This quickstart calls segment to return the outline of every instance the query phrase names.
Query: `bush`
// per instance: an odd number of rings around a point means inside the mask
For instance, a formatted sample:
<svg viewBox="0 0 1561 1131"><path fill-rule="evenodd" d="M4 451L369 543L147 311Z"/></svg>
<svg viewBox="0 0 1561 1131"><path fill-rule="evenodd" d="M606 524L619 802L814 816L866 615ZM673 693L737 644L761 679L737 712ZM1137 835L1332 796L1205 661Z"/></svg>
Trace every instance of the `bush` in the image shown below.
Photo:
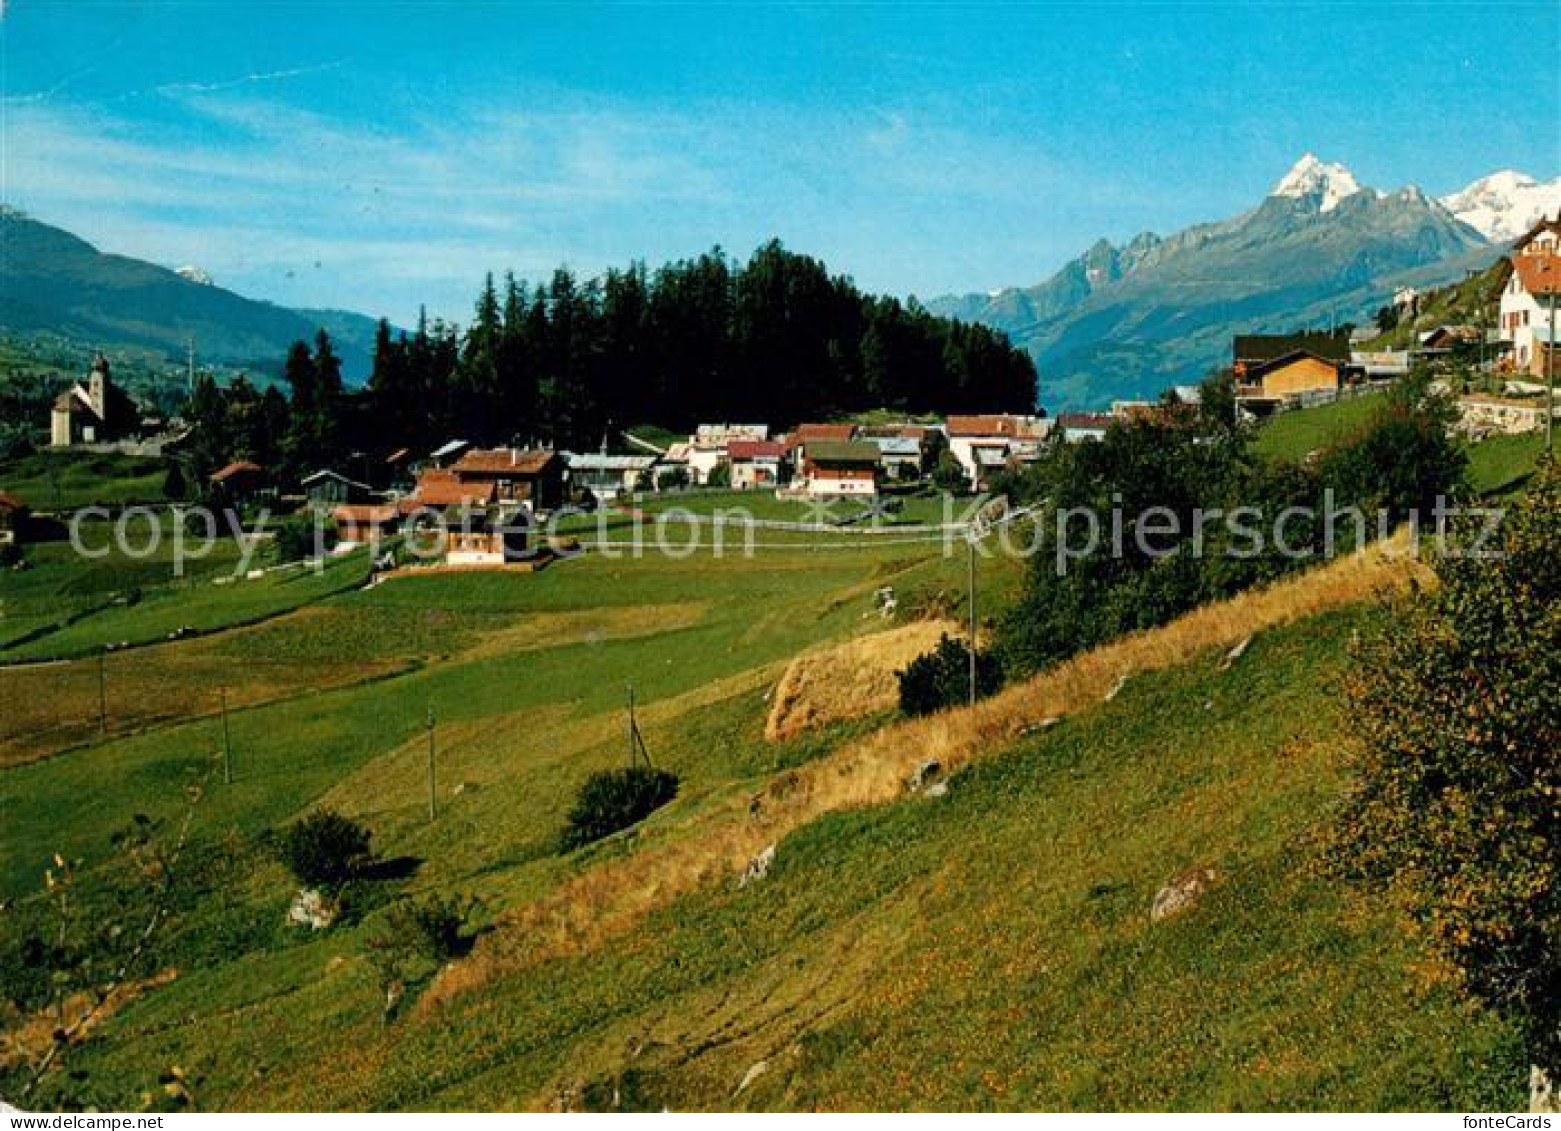
<svg viewBox="0 0 1561 1131"><path fill-rule="evenodd" d="M327 810L308 815L289 827L281 839L281 854L284 862L302 884L309 887L338 884L352 878L370 858L371 832L361 824L336 812Z"/></svg>
<svg viewBox="0 0 1561 1131"><path fill-rule="evenodd" d="M687 468L683 466L674 466L660 471L656 479L656 489L662 491L677 490L689 486L689 474Z"/></svg>
<svg viewBox="0 0 1561 1131"><path fill-rule="evenodd" d="M1561 819L1556 800L1561 784L1561 553L1561 478L1552 467L1521 505L1506 514L1497 537L1482 549L1499 557L1441 556L1435 562L1440 587L1406 600L1383 616L1380 632L1359 647L1349 683L1350 717L1360 741L1356 785L1341 819L1335 860L1340 870L1404 898L1442 957L1461 972L1469 990L1524 1029L1535 1061L1555 1078L1561 1067Z"/></svg>
<svg viewBox="0 0 1561 1131"><path fill-rule="evenodd" d="M728 488L731 484L731 472L730 465L724 461L719 463L708 473L705 485L712 488Z"/></svg>
<svg viewBox="0 0 1561 1131"><path fill-rule="evenodd" d="M386 921L386 944L440 965L470 951L471 941L464 930L471 906L469 901L431 895L424 899L400 903L389 911Z"/></svg>
<svg viewBox="0 0 1561 1131"><path fill-rule="evenodd" d="M915 659L899 675L900 710L907 715L925 715L968 702L970 652L964 643L944 635L934 650ZM994 654L978 652L976 658L977 697L985 697L999 690L1003 683L1002 665Z"/></svg>
<svg viewBox="0 0 1561 1131"><path fill-rule="evenodd" d="M289 519L279 524L274 535L278 561L285 562L315 558L334 543L334 526L309 514L304 514Z"/></svg>
<svg viewBox="0 0 1561 1131"><path fill-rule="evenodd" d="M598 772L588 778L579 790L560 839L561 846L566 851L591 843L636 823L677 796L679 780L674 773L643 766L635 766L624 769Z"/></svg>
<svg viewBox="0 0 1561 1131"><path fill-rule="evenodd" d="M1324 453L1320 467L1322 483L1333 488L1338 500L1370 510L1385 509L1396 524L1418 510L1423 528L1428 528L1439 497L1451 497L1463 484L1467 460L1462 448L1450 433L1457 410L1448 398L1430 393L1424 378L1409 378L1392 389L1382 407L1359 433Z"/></svg>
<svg viewBox="0 0 1561 1131"><path fill-rule="evenodd" d="M963 467L953 453L945 449L939 453L936 463L931 473L932 482L938 489L951 494L966 494L972 487Z"/></svg>

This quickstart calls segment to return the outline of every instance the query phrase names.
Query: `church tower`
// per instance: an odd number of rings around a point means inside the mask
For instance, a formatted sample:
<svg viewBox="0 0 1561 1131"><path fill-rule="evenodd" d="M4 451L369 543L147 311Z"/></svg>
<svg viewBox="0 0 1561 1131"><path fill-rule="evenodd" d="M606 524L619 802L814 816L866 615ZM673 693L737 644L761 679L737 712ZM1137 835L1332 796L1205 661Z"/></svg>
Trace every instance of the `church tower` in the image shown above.
<svg viewBox="0 0 1561 1131"><path fill-rule="evenodd" d="M94 359L88 381L88 398L93 409L100 421L106 422L108 415L108 403L110 382L109 363L106 357L100 353Z"/></svg>

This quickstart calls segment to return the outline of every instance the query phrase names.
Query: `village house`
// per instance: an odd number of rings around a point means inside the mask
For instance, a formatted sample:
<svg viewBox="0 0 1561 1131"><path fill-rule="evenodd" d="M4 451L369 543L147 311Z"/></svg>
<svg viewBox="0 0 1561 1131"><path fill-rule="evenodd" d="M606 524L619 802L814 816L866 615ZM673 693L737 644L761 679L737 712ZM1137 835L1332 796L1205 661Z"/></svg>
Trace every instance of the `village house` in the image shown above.
<svg viewBox="0 0 1561 1131"><path fill-rule="evenodd" d="M673 463L685 456L690 481L696 485L707 485L716 468L728 462L727 448L730 443L736 441L766 441L770 438L768 425L736 425L735 424L700 424L690 437L685 450L678 452L676 444L669 452L669 462Z"/></svg>
<svg viewBox="0 0 1561 1131"><path fill-rule="evenodd" d="M553 450L503 448L468 450L449 467L463 486L492 484L499 503L524 503L537 512L551 511L562 504L564 492L564 461Z"/></svg>
<svg viewBox="0 0 1561 1131"><path fill-rule="evenodd" d="M837 497L876 498L879 467L879 451L876 445L867 441L809 440L801 473L807 495L817 498L833 498Z"/></svg>
<svg viewBox="0 0 1561 1131"><path fill-rule="evenodd" d="M1345 331L1305 331L1291 334L1234 334L1232 341L1233 365L1239 370L1274 361L1295 352L1303 351L1337 364L1346 363L1348 359L1350 335Z"/></svg>
<svg viewBox="0 0 1561 1131"><path fill-rule="evenodd" d="M730 483L733 488L744 490L778 486L782 481L787 450L786 445L775 441L737 440L729 442L727 451L730 468Z"/></svg>
<svg viewBox="0 0 1561 1131"><path fill-rule="evenodd" d="M1269 411L1293 400L1321 399L1336 394L1342 383L1341 367L1339 363L1306 350L1298 350L1270 360L1237 367L1237 399L1245 408L1255 411Z"/></svg>
<svg viewBox="0 0 1561 1131"><path fill-rule="evenodd" d="M255 497L266 485L266 473L260 465L250 461L232 461L209 476L208 481L214 493L224 502L234 504L245 502Z"/></svg>
<svg viewBox="0 0 1561 1131"><path fill-rule="evenodd" d="M979 489L993 472L1013 462L1030 462L1039 455L1041 442L1048 433L1051 424L1045 418L1033 416L989 414L985 415L951 415L947 422L949 451L959 463L969 481Z"/></svg>
<svg viewBox="0 0 1561 1131"><path fill-rule="evenodd" d="M1543 220L1517 241L1504 264L1498 319L1499 334L1508 351L1503 363L1506 369L1541 379L1548 377L1549 358L1556 348L1555 308L1561 300L1557 293L1561 288L1561 218Z"/></svg>
<svg viewBox="0 0 1561 1131"><path fill-rule="evenodd" d="M425 508L441 510L453 506L487 506L496 500L496 484L492 482L476 483L463 483L451 469L426 468L419 474L413 494L400 502L402 514Z"/></svg>
<svg viewBox="0 0 1561 1131"><path fill-rule="evenodd" d="M1349 332L1305 332L1285 335L1236 335L1233 339L1233 367L1237 399L1246 410L1257 413L1270 412L1290 402L1305 402L1336 397L1350 361Z"/></svg>
<svg viewBox="0 0 1561 1131"><path fill-rule="evenodd" d="M1350 356L1350 367L1368 380L1390 380L1407 375L1410 369L1410 354L1408 350L1385 351L1372 351L1352 350Z"/></svg>
<svg viewBox="0 0 1561 1131"><path fill-rule="evenodd" d="M654 490L654 476L659 457L651 455L613 455L602 453L565 453L568 483L571 487L587 491L598 501L606 501L640 490Z"/></svg>
<svg viewBox="0 0 1561 1131"><path fill-rule="evenodd" d="M794 475L804 476L808 445L818 443L848 443L858 438L858 427L850 423L806 423L798 425L785 439Z"/></svg>
<svg viewBox="0 0 1561 1131"><path fill-rule="evenodd" d="M879 462L886 475L893 479L904 480L918 478L921 474L924 457L923 441L906 436L872 436L865 439L879 448Z"/></svg>
<svg viewBox="0 0 1561 1131"><path fill-rule="evenodd" d="M348 547L381 541L395 533L399 526L403 516L396 504L344 504L333 508L332 517L335 522L339 547Z"/></svg>
<svg viewBox="0 0 1561 1131"><path fill-rule="evenodd" d="M13 546L23 541L30 512L29 508L18 496L0 489L0 545Z"/></svg>
<svg viewBox="0 0 1561 1131"><path fill-rule="evenodd" d="M301 485L310 506L321 509L329 509L342 504L366 501L372 492L368 485L351 479L331 469L321 469L303 479Z"/></svg>
<svg viewBox="0 0 1561 1131"><path fill-rule="evenodd" d="M130 437L139 430L140 412L133 400L113 383L108 360L101 354L94 358L86 385L77 382L55 399L51 412L51 447L105 443Z"/></svg>
<svg viewBox="0 0 1561 1131"><path fill-rule="evenodd" d="M1107 413L1085 412L1071 412L1058 414L1056 426L1059 434L1065 443L1077 443L1089 440L1103 440L1112 424L1117 420L1126 418Z"/></svg>
<svg viewBox="0 0 1561 1131"><path fill-rule="evenodd" d="M540 557L532 546L532 517L523 506L495 506L483 507L450 507L443 512L436 527L446 566L454 567L491 567L540 564Z"/></svg>

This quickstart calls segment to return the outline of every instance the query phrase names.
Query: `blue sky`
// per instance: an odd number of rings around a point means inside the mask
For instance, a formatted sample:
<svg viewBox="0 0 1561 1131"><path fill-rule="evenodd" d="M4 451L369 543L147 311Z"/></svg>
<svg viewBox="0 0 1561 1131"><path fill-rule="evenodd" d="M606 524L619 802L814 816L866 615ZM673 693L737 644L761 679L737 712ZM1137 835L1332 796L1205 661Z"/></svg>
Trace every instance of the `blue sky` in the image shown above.
<svg viewBox="0 0 1561 1131"><path fill-rule="evenodd" d="M1561 8L1548 4L1330 4L698 5L130 2L0 0L0 197L109 249L171 265L197 263L233 290L294 305L342 306L409 322L418 307L463 320L485 270L542 278L561 262L589 275L636 257L654 264L720 245L741 257L772 235L876 290L925 296L1038 281L1092 242L1222 217L1253 205L1304 150L1350 166L1363 183L1390 188L1412 181L1439 195L1502 167L1553 177L1561 164Z"/></svg>

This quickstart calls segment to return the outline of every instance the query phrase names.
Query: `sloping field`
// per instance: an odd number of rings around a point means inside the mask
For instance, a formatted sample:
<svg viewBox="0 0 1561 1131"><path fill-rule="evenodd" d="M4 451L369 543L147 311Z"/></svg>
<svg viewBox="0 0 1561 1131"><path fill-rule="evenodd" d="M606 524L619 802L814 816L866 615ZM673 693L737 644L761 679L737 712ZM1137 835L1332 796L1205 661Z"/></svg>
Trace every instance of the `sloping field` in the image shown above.
<svg viewBox="0 0 1561 1131"><path fill-rule="evenodd" d="M1380 560L1347 562L1095 653L972 711L890 727L769 778L753 812L748 792L654 821L639 837L586 854L576 880L555 874L580 917L547 898L502 921L419 1007L386 1024L355 928L186 976L118 1013L75 1061L98 1078L131 1080L158 1063L179 1063L214 1105L265 1107L848 1107L1509 1108L1520 1101L1525 1070L1512 1033L1466 1003L1418 951L1394 913L1330 882L1316 865L1316 839L1342 786L1344 742L1332 691L1372 593L1404 582L1411 568ZM1166 879L1205 866L1217 879L1181 916L1154 924L1147 910ZM945 798L906 794L900 775L930 752L954 768ZM740 888L733 873L743 827L778 850L766 877ZM713 861L692 883L668 867ZM1014 737L1028 722L1060 714L1060 724ZM1259 635L1233 663L1227 647Z"/></svg>
<svg viewBox="0 0 1561 1131"><path fill-rule="evenodd" d="M107 1102L129 1103L177 1064L205 1107L1163 1107L1509 1108L1520 1100L1525 1070L1510 1032L1467 1004L1420 952L1393 911L1340 888L1317 867L1315 842L1342 787L1346 747L1333 688L1375 595L1422 573L1380 552L1343 561L1092 652L976 707L880 728L838 720L778 743L764 737L770 691L790 660L860 631L876 584L948 585L959 564L853 561L611 566L602 563L525 587L465 576L381 587L309 612L296 659L312 658L356 616L399 625L359 629L365 651L438 657L408 674L238 713L239 781L204 801L199 824L221 834L221 885L177 914L157 966L179 977L125 1004L67 1058ZM190 769L187 728L172 727L5 773L6 852L77 848ZM411 877L370 893L346 924L312 935L281 925L292 886L259 837L306 806L324 802L364 817L384 855L412 862ZM654 758L683 777L684 794L632 833L562 856L552 837L580 777L624 758L620 691L628 678L644 693L641 722ZM399 891L481 898L476 949L388 1020L369 947ZM1214 887L1179 918L1151 924L1147 909L1160 884L1195 867L1213 869ZM426 820L424 714L437 705L441 816ZM927 758L941 762L947 797L907 793L905 777ZM768 875L739 887L736 873L768 844L777 847ZM411 648L431 608L443 627L437 648ZM232 653L268 648L263 636L229 635ZM775 617L753 620L754 592L770 593ZM665 624L643 621L635 601L663 604Z"/></svg>
<svg viewBox="0 0 1561 1131"><path fill-rule="evenodd" d="M962 627L949 619L915 622L809 652L790 661L777 687L765 729L766 738L775 742L833 722L862 718L893 708L898 704L898 674L915 658L935 648L942 635L960 636Z"/></svg>

